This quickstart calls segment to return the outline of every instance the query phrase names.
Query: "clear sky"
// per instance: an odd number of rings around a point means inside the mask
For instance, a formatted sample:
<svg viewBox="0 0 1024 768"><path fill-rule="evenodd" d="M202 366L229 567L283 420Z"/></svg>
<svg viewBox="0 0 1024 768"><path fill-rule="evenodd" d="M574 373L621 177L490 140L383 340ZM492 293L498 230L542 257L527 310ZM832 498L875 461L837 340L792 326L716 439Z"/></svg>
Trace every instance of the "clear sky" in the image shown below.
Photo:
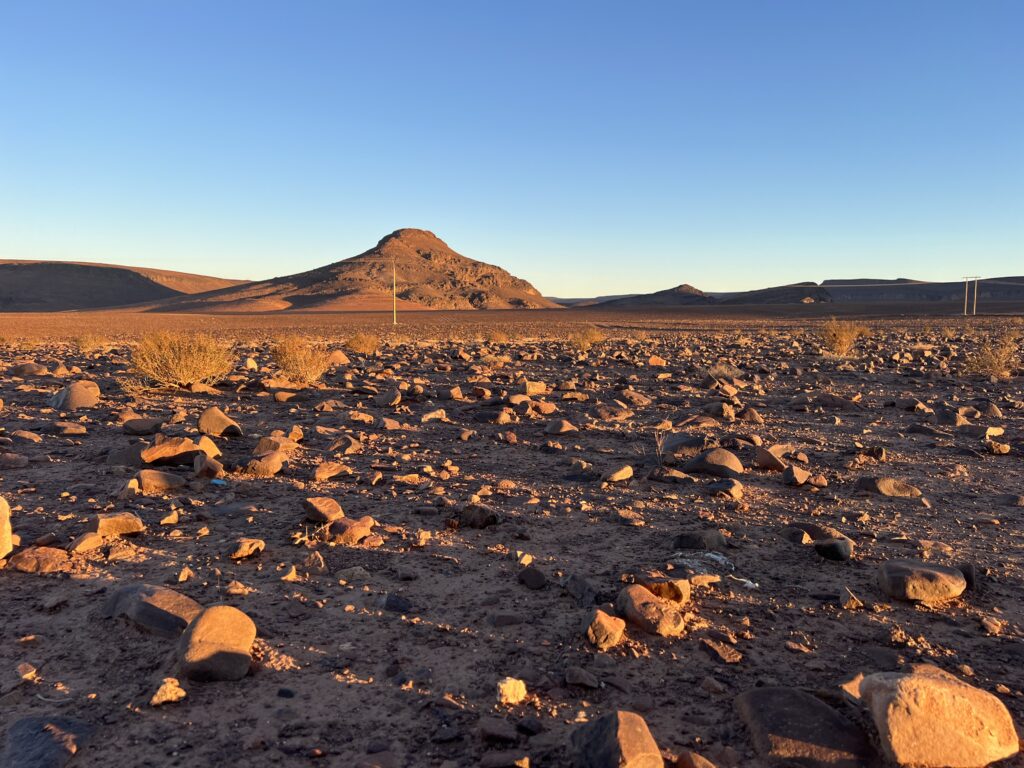
<svg viewBox="0 0 1024 768"><path fill-rule="evenodd" d="M732 290L827 278L904 276L939 280L1024 273L1024 3L1019 0L719 0L656 2L297 0L3 0L0 4L0 258L67 259L151 266L230 277L260 278L297 272L357 254L397 227L429 228L464 255L501 265L552 296L581 296L658 290L686 282L707 290Z"/></svg>

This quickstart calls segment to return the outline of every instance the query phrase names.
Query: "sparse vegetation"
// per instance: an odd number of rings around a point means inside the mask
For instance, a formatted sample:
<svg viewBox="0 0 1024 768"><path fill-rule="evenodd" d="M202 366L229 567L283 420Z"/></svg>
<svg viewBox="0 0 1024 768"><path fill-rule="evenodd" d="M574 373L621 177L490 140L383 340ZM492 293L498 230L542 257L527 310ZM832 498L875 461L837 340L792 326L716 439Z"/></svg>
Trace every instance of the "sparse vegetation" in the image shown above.
<svg viewBox="0 0 1024 768"><path fill-rule="evenodd" d="M511 340L507 333L499 329L488 329L483 335L485 341L490 344L506 344Z"/></svg>
<svg viewBox="0 0 1024 768"><path fill-rule="evenodd" d="M1018 363L1019 343L1017 333L1012 330L1007 330L996 336L988 336L980 338L975 349L966 356L964 367L964 372L968 374L975 374L998 378L1006 378Z"/></svg>
<svg viewBox="0 0 1024 768"><path fill-rule="evenodd" d="M590 350L593 346L606 340L606 336L600 329L593 325L587 325L580 328L575 328L569 332L567 338L570 344L577 349L584 352Z"/></svg>
<svg viewBox="0 0 1024 768"><path fill-rule="evenodd" d="M820 335L823 345L830 354L839 357L845 357L849 355L859 339L867 334L868 330L864 325L848 320L839 320L833 317L826 321L822 326Z"/></svg>
<svg viewBox="0 0 1024 768"><path fill-rule="evenodd" d="M743 371L730 363L725 361L720 361L708 368L707 373L712 377L718 379L726 379L739 378L743 376Z"/></svg>
<svg viewBox="0 0 1024 768"><path fill-rule="evenodd" d="M325 346L301 335L293 334L282 337L272 348L272 358L285 377L291 381L301 384L311 384L320 380L329 367L329 354Z"/></svg>
<svg viewBox="0 0 1024 768"><path fill-rule="evenodd" d="M84 333L75 338L74 342L81 353L88 353L97 351L107 346L106 340L98 334Z"/></svg>
<svg viewBox="0 0 1024 768"><path fill-rule="evenodd" d="M210 385L216 383L231 371L234 365L234 356L231 346L204 332L159 331L144 335L131 351L131 366L133 378L125 383L126 387L162 386L167 387L186 387L196 384Z"/></svg>
<svg viewBox="0 0 1024 768"><path fill-rule="evenodd" d="M355 353L367 355L374 354L378 349L380 345L380 341L378 337L372 333L362 332L358 332L348 339L344 345L346 349Z"/></svg>

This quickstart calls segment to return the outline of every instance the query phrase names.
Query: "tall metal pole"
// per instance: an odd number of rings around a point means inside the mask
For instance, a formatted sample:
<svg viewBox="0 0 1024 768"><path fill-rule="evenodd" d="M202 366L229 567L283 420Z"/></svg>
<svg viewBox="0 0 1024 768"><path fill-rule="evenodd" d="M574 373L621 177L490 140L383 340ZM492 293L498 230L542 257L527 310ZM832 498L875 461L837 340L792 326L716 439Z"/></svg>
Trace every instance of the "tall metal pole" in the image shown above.
<svg viewBox="0 0 1024 768"><path fill-rule="evenodd" d="M396 270L395 261L393 257L392 261L393 273L393 325L397 325L397 300L396 277Z"/></svg>
<svg viewBox="0 0 1024 768"><path fill-rule="evenodd" d="M974 287L974 295L972 315L976 315L976 311L978 294L978 285L980 281L980 278L975 278Z"/></svg>
<svg viewBox="0 0 1024 768"><path fill-rule="evenodd" d="M969 282L969 278L966 276L964 277L965 283L964 309L963 312L964 316L967 316L968 312Z"/></svg>

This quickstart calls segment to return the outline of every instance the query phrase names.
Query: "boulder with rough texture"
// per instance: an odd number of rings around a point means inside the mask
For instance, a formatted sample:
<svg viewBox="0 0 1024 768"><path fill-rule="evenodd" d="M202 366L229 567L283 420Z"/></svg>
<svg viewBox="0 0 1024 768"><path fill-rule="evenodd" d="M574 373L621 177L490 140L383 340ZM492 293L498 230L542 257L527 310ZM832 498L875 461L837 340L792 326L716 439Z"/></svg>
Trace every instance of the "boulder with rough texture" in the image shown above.
<svg viewBox="0 0 1024 768"><path fill-rule="evenodd" d="M866 735L860 727L829 705L812 695L799 689L783 687L761 687L741 693L735 700L736 710L749 731L755 749L762 757L782 765L797 765L809 768L864 768L874 754Z"/></svg>
<svg viewBox="0 0 1024 768"><path fill-rule="evenodd" d="M615 646L622 640L625 627L625 622L620 618L609 614L599 609L595 609L588 624L586 632L587 638L598 650L604 651Z"/></svg>
<svg viewBox="0 0 1024 768"><path fill-rule="evenodd" d="M214 605L202 611L189 624L178 642L178 655L181 672L190 679L202 681L239 680L247 674L251 663L251 648L256 636L256 626L248 616L236 608L225 605Z"/></svg>
<svg viewBox="0 0 1024 768"><path fill-rule="evenodd" d="M639 714L618 709L576 729L571 736L576 768L662 768L664 762L660 751L643 718Z"/></svg>
<svg viewBox="0 0 1024 768"><path fill-rule="evenodd" d="M145 531L145 524L135 513L126 512L96 513L91 522L91 530L101 536L109 537L137 535Z"/></svg>
<svg viewBox="0 0 1024 768"><path fill-rule="evenodd" d="M167 587L144 584L131 584L117 589L107 599L103 611L108 618L124 617L151 633L167 637L177 637L202 610L202 606L198 602Z"/></svg>
<svg viewBox="0 0 1024 768"><path fill-rule="evenodd" d="M339 503L334 499L330 497L307 497L303 503L306 513L306 520L318 523L329 523L341 518L345 517L344 511Z"/></svg>
<svg viewBox="0 0 1024 768"><path fill-rule="evenodd" d="M202 413L198 420L198 428L201 434L212 436L240 437L244 434L240 425L228 416L219 408L215 406L211 406Z"/></svg>
<svg viewBox="0 0 1024 768"><path fill-rule="evenodd" d="M1016 755L1020 746L1011 716L1005 705L994 695L966 683L934 667L921 666L908 673L877 673L866 676L860 684L860 694L878 730L882 748L888 758L901 766L915 766L919 768L979 768Z"/></svg>
<svg viewBox="0 0 1024 768"><path fill-rule="evenodd" d="M911 560L898 559L885 562L879 568L879 583L882 589L888 596L903 600L927 603L938 603L956 598L966 590L967 584L965 576L959 569Z"/></svg>
<svg viewBox="0 0 1024 768"><path fill-rule="evenodd" d="M8 566L20 572L45 574L59 572L67 570L69 566L68 554L65 550L46 546L38 546L21 550L10 558Z"/></svg>
<svg viewBox="0 0 1024 768"><path fill-rule="evenodd" d="M744 472L743 465L735 454L723 448L714 448L697 454L683 465L683 471L701 474L705 474L727 478L736 478L742 476Z"/></svg>
<svg viewBox="0 0 1024 768"><path fill-rule="evenodd" d="M75 410L95 407L100 402L100 388L92 381L83 380L71 383L51 398L50 405L55 409L61 411L75 411Z"/></svg>
<svg viewBox="0 0 1024 768"><path fill-rule="evenodd" d="M685 632L684 618L671 602L654 594L639 584L633 584L622 589L616 600L616 609L627 621L645 632L666 637L679 636Z"/></svg>

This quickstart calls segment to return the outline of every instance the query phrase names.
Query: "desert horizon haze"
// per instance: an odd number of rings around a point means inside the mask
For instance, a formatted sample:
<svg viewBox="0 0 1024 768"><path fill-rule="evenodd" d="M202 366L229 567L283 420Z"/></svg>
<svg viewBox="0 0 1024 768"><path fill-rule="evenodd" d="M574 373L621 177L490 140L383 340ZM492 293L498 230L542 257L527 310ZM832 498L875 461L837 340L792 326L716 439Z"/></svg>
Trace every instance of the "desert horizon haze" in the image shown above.
<svg viewBox="0 0 1024 768"><path fill-rule="evenodd" d="M1024 45L1024 4L1015 0L536 2L272 0L6 0L0 17L0 768L1024 768Z"/></svg>

